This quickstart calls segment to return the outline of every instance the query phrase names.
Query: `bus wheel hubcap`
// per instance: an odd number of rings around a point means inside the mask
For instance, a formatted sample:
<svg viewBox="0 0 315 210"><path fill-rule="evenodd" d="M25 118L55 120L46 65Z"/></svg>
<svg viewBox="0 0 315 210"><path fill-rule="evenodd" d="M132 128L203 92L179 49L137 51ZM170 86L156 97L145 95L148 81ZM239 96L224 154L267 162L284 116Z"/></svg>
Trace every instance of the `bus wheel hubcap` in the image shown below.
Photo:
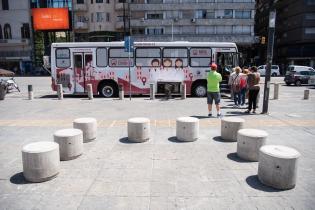
<svg viewBox="0 0 315 210"><path fill-rule="evenodd" d="M113 88L110 86L105 86L102 91L104 96L107 97L111 97L113 94Z"/></svg>
<svg viewBox="0 0 315 210"><path fill-rule="evenodd" d="M196 89L196 95L199 96L204 96L206 94L206 90L205 87L202 86L198 86Z"/></svg>

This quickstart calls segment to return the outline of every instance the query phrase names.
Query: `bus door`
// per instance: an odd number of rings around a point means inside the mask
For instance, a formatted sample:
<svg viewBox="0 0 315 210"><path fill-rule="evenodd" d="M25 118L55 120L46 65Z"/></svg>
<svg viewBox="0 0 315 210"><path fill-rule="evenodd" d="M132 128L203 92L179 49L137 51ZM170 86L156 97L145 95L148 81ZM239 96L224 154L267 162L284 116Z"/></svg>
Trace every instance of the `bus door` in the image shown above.
<svg viewBox="0 0 315 210"><path fill-rule="evenodd" d="M73 54L74 60L74 74L76 83L75 84L75 92L79 93L82 92L87 92L87 84L91 84L92 82L93 71L92 62L93 60L92 53L75 53Z"/></svg>

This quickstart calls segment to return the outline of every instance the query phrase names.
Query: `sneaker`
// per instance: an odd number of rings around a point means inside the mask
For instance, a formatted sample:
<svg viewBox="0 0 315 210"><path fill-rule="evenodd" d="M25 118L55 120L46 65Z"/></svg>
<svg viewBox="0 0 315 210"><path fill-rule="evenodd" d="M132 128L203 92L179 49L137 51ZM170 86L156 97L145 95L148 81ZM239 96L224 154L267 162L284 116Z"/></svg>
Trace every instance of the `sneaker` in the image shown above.
<svg viewBox="0 0 315 210"><path fill-rule="evenodd" d="M222 117L222 115L223 114L219 113L217 115L218 118Z"/></svg>
<svg viewBox="0 0 315 210"><path fill-rule="evenodd" d="M243 113L247 114L250 114L250 110L248 110Z"/></svg>
<svg viewBox="0 0 315 210"><path fill-rule="evenodd" d="M251 112L254 114L257 112L254 110Z"/></svg>
<svg viewBox="0 0 315 210"><path fill-rule="evenodd" d="M209 112L208 117L212 117L212 114L210 113Z"/></svg>

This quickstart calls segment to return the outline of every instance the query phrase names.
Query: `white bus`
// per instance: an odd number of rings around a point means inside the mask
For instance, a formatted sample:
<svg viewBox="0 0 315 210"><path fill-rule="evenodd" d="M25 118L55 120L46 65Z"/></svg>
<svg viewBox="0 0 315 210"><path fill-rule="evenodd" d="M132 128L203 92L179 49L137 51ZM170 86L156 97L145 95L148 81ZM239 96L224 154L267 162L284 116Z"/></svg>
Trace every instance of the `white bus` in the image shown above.
<svg viewBox="0 0 315 210"><path fill-rule="evenodd" d="M134 52L130 54L130 62L128 53L124 49L124 42L80 42L78 43L53 43L51 47L51 58L52 88L55 92L58 84L62 84L64 93L69 94L81 94L87 92L87 84L92 84L94 94L98 94L104 97L114 97L118 95L119 85L123 87L125 93L129 94L129 75L131 84L131 94L135 95L144 94L149 94L151 82L155 85L155 94L164 93L165 88L165 84L171 84L173 88L172 93L180 93L180 83L186 83L186 93L200 97L206 96L206 78L210 63L215 62L218 66L218 72L222 74L223 78L228 75L231 68L238 65L238 51L235 43L205 42L134 42ZM129 74L129 63L131 67L131 73Z"/></svg>

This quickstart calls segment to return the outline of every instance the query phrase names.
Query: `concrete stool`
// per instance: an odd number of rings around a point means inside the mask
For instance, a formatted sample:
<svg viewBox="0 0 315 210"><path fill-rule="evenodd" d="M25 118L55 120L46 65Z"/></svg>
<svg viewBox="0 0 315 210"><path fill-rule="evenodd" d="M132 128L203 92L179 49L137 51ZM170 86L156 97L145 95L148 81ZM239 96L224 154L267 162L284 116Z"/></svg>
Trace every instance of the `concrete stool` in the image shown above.
<svg viewBox="0 0 315 210"><path fill-rule="evenodd" d="M136 118L132 118L128 119L128 124L127 128L128 132L128 140L132 142L138 143L147 141L150 137L149 138L150 132L150 120L147 118L142 118L138 117Z"/></svg>
<svg viewBox="0 0 315 210"><path fill-rule="evenodd" d="M59 145L54 142L45 141L41 142L37 142L28 144L23 147L22 150L23 174L26 180L32 182L43 182L51 179L55 177L59 172L60 163L59 150Z"/></svg>
<svg viewBox="0 0 315 210"><path fill-rule="evenodd" d="M60 158L60 160L69 160L74 159L79 156L83 153L83 134L81 130L79 129L62 129L64 130L59 130L54 133L54 141L59 144Z"/></svg>
<svg viewBox="0 0 315 210"><path fill-rule="evenodd" d="M245 160L254 161L258 161L259 151L260 147L264 145L265 145L266 139L268 135L268 133L262 130L254 129L241 129L238 131L237 138L237 155L241 158Z"/></svg>
<svg viewBox="0 0 315 210"><path fill-rule="evenodd" d="M260 148L259 156L258 173L258 177L260 181L264 184L275 188L284 190L294 188L296 183L297 170L298 160L300 156L300 153L294 149L289 147L277 145L265 145Z"/></svg>
<svg viewBox="0 0 315 210"><path fill-rule="evenodd" d="M176 136L179 141L189 142L197 140L199 136L199 119L192 117L181 117L176 119Z"/></svg>
<svg viewBox="0 0 315 210"><path fill-rule="evenodd" d="M237 141L237 134L238 130L242 129L245 121L244 119L236 117L225 117L221 119L221 137L223 140L235 142Z"/></svg>
<svg viewBox="0 0 315 210"><path fill-rule="evenodd" d="M95 118L77 118L79 119L75 119L73 123L73 127L78 129L82 130L83 134L83 141L84 143L89 142L95 139L97 135L97 122Z"/></svg>

